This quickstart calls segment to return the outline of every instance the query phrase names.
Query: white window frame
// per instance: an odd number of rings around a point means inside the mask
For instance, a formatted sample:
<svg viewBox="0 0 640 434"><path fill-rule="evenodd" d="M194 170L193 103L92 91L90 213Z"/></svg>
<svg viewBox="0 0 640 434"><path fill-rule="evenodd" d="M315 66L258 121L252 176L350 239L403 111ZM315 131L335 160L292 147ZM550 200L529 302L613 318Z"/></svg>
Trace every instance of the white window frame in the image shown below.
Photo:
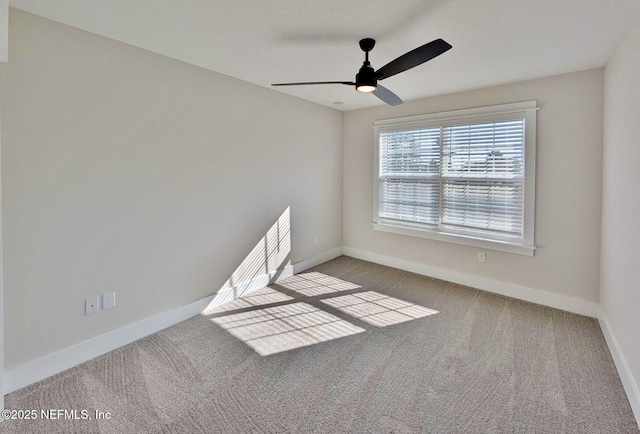
<svg viewBox="0 0 640 434"><path fill-rule="evenodd" d="M373 191L373 230L430 239L524 255L533 256L535 251L534 237L535 197L536 113L538 109L536 101L514 103L399 118L374 121L374 168ZM409 222L391 221L380 217L378 212L379 172L380 166L379 144L381 132L403 130L409 128L432 128L459 124L467 119L470 123L495 122L514 118L515 116L525 120L523 223L523 238L517 241L466 233L438 228L430 228L420 224L413 224Z"/></svg>

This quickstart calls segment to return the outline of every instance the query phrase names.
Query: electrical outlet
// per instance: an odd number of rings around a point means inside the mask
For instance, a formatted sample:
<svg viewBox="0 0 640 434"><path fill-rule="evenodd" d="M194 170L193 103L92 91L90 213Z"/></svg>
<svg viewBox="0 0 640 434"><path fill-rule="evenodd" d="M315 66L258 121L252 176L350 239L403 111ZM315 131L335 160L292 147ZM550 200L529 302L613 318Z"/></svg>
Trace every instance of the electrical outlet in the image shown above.
<svg viewBox="0 0 640 434"><path fill-rule="evenodd" d="M102 295L102 300L103 310L115 307L116 303L116 298L115 291L111 291L113 292L106 293Z"/></svg>
<svg viewBox="0 0 640 434"><path fill-rule="evenodd" d="M97 297L91 297L91 298L85 300L85 315L87 315L95 313L99 311L99 298Z"/></svg>
<svg viewBox="0 0 640 434"><path fill-rule="evenodd" d="M477 254L477 258L479 262L484 263L486 262L486 256L485 252L478 252Z"/></svg>

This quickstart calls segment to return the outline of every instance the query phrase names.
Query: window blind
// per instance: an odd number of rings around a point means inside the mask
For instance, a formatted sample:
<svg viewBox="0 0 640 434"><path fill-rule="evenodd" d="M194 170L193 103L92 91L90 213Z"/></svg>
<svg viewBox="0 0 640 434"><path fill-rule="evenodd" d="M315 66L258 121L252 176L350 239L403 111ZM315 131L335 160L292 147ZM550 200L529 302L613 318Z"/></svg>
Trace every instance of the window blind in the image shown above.
<svg viewBox="0 0 640 434"><path fill-rule="evenodd" d="M378 214L382 218L453 230L511 237L523 237L524 163L525 126L524 119L513 119L504 121L473 123L435 127L406 129L398 131L381 131L379 138Z"/></svg>

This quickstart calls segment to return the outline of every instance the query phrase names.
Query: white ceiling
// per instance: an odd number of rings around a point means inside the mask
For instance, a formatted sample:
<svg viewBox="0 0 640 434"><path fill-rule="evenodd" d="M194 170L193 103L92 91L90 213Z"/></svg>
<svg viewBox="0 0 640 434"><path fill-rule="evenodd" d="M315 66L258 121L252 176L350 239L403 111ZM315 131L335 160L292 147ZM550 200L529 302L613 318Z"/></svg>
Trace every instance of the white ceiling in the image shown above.
<svg viewBox="0 0 640 434"><path fill-rule="evenodd" d="M352 80L365 58L357 43L362 37L373 37L378 42L370 56L373 67L377 69L401 54L437 38L442 38L453 45L453 49L429 62L382 82L405 101L424 97L467 90L603 66L640 8L639 0L323 0L11 0L10 5L28 12L266 87L275 82L331 80ZM347 110L384 104L374 96L356 92L352 87L337 85L273 88L310 101L342 110Z"/></svg>

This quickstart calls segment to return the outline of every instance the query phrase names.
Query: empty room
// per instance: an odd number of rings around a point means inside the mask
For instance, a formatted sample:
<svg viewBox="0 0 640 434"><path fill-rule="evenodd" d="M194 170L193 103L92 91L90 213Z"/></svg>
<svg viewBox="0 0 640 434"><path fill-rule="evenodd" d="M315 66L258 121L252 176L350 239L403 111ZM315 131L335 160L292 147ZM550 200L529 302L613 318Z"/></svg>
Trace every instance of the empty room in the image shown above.
<svg viewBox="0 0 640 434"><path fill-rule="evenodd" d="M640 0L535 1L351 0L310 1L0 0L0 385L3 391L0 432L15 433L366 433L640 433L640 256L634 249L640 242L640 146Z"/></svg>

